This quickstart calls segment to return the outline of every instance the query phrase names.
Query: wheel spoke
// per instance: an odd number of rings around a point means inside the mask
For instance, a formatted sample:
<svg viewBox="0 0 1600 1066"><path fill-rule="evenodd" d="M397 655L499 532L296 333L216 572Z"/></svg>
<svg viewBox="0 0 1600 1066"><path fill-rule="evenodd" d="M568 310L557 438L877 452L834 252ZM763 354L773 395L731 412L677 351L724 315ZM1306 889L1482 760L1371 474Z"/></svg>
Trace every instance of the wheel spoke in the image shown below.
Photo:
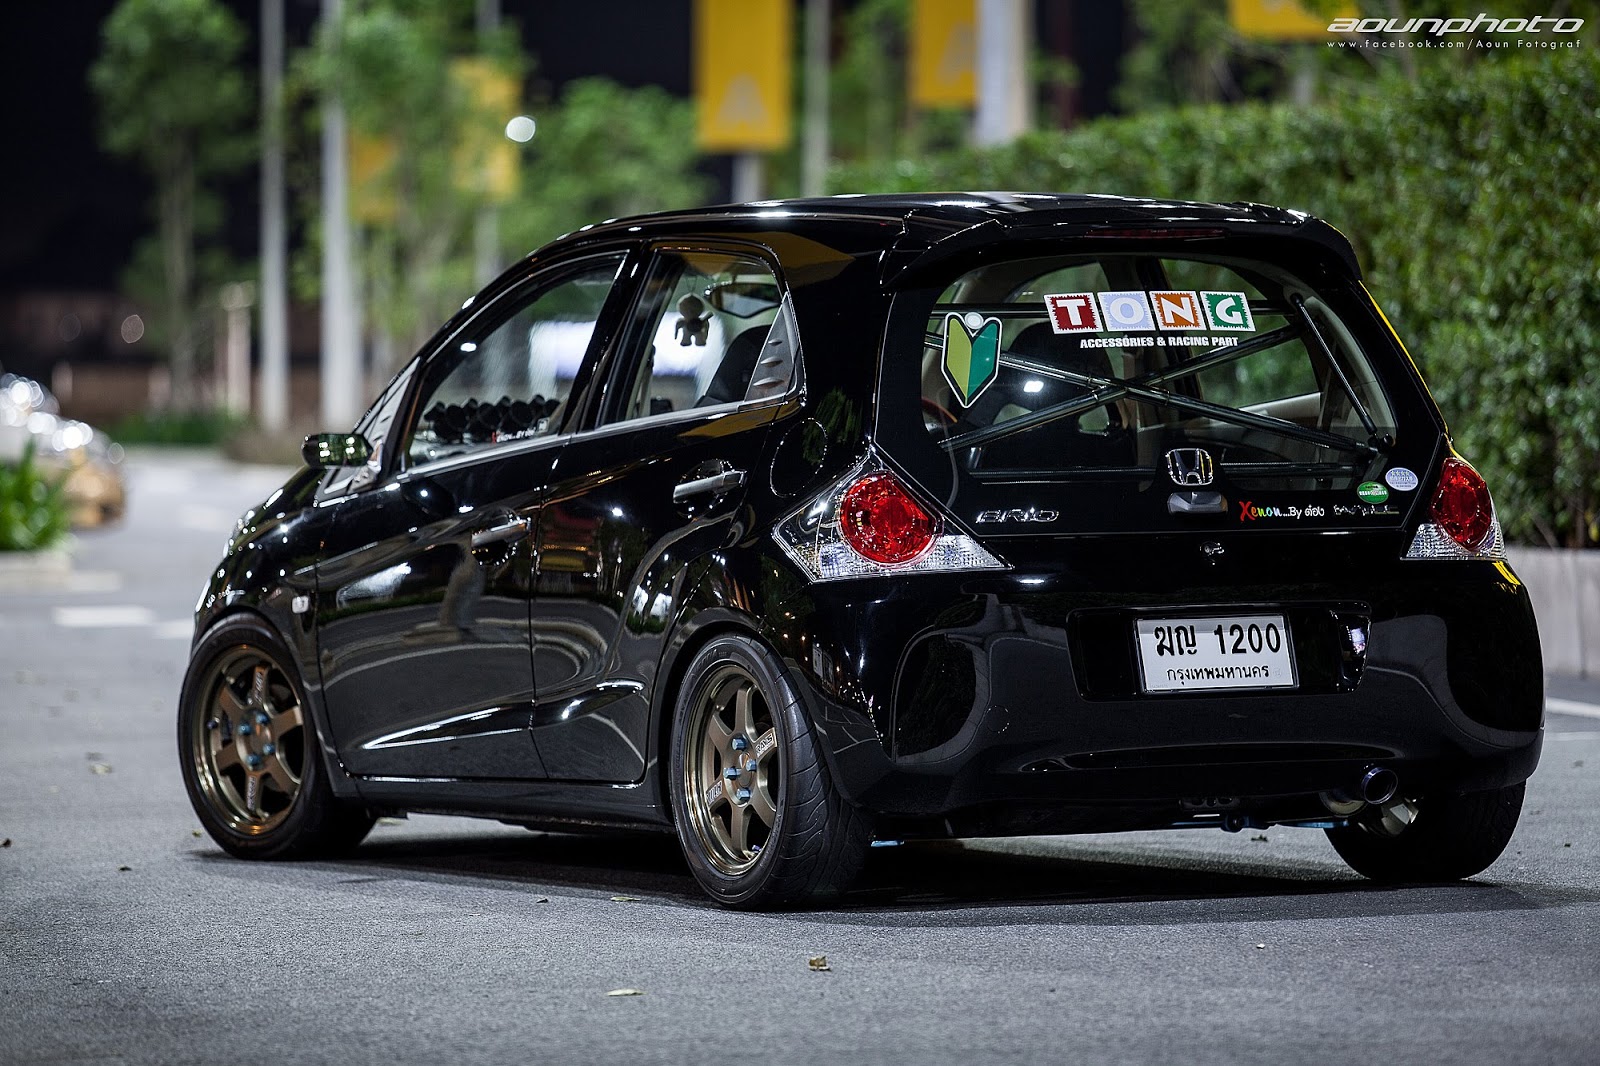
<svg viewBox="0 0 1600 1066"><path fill-rule="evenodd" d="M721 777L721 771L717 757L719 753L718 747L711 742L711 737L706 737L701 746L700 773L698 787L703 797Z"/></svg>
<svg viewBox="0 0 1600 1066"><path fill-rule="evenodd" d="M215 770L220 773L241 763L236 743L230 739L225 741L220 737L220 731L213 731L211 746Z"/></svg>
<svg viewBox="0 0 1600 1066"><path fill-rule="evenodd" d="M270 670L269 666L263 662L255 666L252 675L249 702L252 707L266 707L270 701L268 690L268 682Z"/></svg>
<svg viewBox="0 0 1600 1066"><path fill-rule="evenodd" d="M733 803L730 807L730 843L735 853L742 857L749 854L749 829L750 813L748 804Z"/></svg>
<svg viewBox="0 0 1600 1066"><path fill-rule="evenodd" d="M275 787L287 796L293 797L300 784L300 777L289 768L282 758L281 750L275 750L272 754L265 756L261 775L271 780Z"/></svg>
<svg viewBox="0 0 1600 1066"><path fill-rule="evenodd" d="M301 707L298 703L290 703L285 707L272 713L271 727L275 737L281 737L296 728L302 727L303 723Z"/></svg>
<svg viewBox="0 0 1600 1066"><path fill-rule="evenodd" d="M720 710L713 709L706 714L706 740L719 748L726 748L734 735L734 731L720 718Z"/></svg>
<svg viewBox="0 0 1600 1066"><path fill-rule="evenodd" d="M259 772L248 772L246 779L246 786L243 798L246 814L253 818L260 818L264 813L262 806L264 788L262 780L263 774Z"/></svg>
<svg viewBox="0 0 1600 1066"><path fill-rule="evenodd" d="M752 755L757 760L759 768L765 768L776 758L777 748L777 737L775 728L770 728L752 741Z"/></svg>
<svg viewBox="0 0 1600 1066"><path fill-rule="evenodd" d="M736 693L734 702L735 720L735 731L748 739L755 733L752 709L754 687L748 683L741 683Z"/></svg>
<svg viewBox="0 0 1600 1066"><path fill-rule="evenodd" d="M216 700L217 708L234 720L247 714L247 707L245 703L235 692L231 683L224 677L222 685L218 688Z"/></svg>
<svg viewBox="0 0 1600 1066"><path fill-rule="evenodd" d="M774 800L767 783L759 777L750 784L751 796L748 806L753 812L764 824L770 830L775 822L776 812Z"/></svg>

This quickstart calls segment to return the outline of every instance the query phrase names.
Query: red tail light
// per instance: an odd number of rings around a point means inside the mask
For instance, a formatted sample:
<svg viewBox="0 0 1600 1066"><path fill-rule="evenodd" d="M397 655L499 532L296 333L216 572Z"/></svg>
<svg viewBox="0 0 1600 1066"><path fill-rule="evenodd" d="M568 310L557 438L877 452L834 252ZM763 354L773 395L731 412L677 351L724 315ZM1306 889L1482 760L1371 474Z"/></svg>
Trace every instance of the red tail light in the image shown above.
<svg viewBox="0 0 1600 1066"><path fill-rule="evenodd" d="M1472 466L1460 458L1448 457L1444 461L1439 484L1431 505L1430 516L1454 541L1469 551L1478 551L1491 532L1495 516L1489 489L1485 481Z"/></svg>
<svg viewBox="0 0 1600 1066"><path fill-rule="evenodd" d="M872 473L859 478L844 493L840 510L840 530L847 544L863 557L878 564L891 565L909 562L924 554L933 544L938 531L935 519L915 501L890 473Z"/></svg>

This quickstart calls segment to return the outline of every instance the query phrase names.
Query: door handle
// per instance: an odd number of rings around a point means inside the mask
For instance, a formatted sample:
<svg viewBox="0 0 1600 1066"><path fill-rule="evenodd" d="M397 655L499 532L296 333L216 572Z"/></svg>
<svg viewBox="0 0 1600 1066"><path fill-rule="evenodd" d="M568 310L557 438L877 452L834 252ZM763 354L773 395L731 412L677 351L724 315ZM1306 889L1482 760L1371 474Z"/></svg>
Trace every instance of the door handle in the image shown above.
<svg viewBox="0 0 1600 1066"><path fill-rule="evenodd" d="M471 535L470 542L473 550L493 544L515 540L525 535L531 527L530 519L522 517L514 517L504 522L474 530Z"/></svg>
<svg viewBox="0 0 1600 1066"><path fill-rule="evenodd" d="M743 486L747 474L741 470L728 470L716 475L685 481L675 485L672 493L674 502L681 502L697 496L719 494Z"/></svg>

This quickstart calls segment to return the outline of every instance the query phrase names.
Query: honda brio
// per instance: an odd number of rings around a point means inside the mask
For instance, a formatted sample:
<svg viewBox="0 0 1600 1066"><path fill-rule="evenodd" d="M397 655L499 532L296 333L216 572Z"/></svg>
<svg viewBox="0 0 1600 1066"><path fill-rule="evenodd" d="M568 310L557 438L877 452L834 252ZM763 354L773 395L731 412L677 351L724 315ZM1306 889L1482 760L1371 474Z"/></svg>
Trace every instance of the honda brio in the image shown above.
<svg viewBox="0 0 1600 1066"><path fill-rule="evenodd" d="M304 468L243 518L200 600L177 726L183 776L202 823L232 855L262 859L334 854L358 844L380 814L448 812L555 830L626 828L675 832L694 877L716 901L739 907L797 905L845 890L874 840L1203 827L1321 829L1352 868L1379 881L1461 879L1492 864L1510 839L1542 741L1542 660L1528 594L1508 563L1488 486L1460 454L1406 350L1362 284L1351 245L1329 225L1293 210L1085 195L990 193L835 197L707 208L589 225L528 256L464 306L391 381L356 427L307 439Z"/></svg>

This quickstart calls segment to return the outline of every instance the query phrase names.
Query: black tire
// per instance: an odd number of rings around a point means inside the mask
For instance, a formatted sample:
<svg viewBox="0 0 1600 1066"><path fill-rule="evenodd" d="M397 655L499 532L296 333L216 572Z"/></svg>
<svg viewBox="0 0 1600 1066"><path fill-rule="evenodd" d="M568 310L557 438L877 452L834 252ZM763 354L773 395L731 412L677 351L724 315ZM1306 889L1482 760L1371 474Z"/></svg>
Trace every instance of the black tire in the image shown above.
<svg viewBox="0 0 1600 1066"><path fill-rule="evenodd" d="M376 818L363 807L337 799L328 784L321 747L294 656L266 623L253 615L234 615L213 625L196 645L182 687L177 726L180 763L185 789L204 828L223 849L239 858L283 860L335 856L353 849L371 830Z"/></svg>
<svg viewBox="0 0 1600 1066"><path fill-rule="evenodd" d="M858 876L872 839L871 816L847 802L835 789L802 706L777 657L755 639L731 633L714 638L691 660L678 689L674 710L668 789L680 845L695 877L712 898L731 908L752 909L804 905L837 896ZM738 720L736 710L717 711L719 698L732 685L734 706L741 690L749 691L750 720L760 719L758 738L745 737L749 769L743 823L752 829L742 836L728 829L739 807L732 795L719 794L713 803L694 782L709 780L710 769L725 789L726 757L747 758L737 752L719 753L707 738L715 727L705 724L705 734L690 735L716 713L722 722ZM734 850L734 837L751 841L749 849ZM771 826L760 823L769 810Z"/></svg>
<svg viewBox="0 0 1600 1066"><path fill-rule="evenodd" d="M1506 788L1418 800L1414 820L1398 833L1385 833L1375 822L1325 830L1332 845L1351 868L1371 880L1387 883L1452 881L1470 877L1488 868L1503 852L1515 831L1524 797L1524 782Z"/></svg>

